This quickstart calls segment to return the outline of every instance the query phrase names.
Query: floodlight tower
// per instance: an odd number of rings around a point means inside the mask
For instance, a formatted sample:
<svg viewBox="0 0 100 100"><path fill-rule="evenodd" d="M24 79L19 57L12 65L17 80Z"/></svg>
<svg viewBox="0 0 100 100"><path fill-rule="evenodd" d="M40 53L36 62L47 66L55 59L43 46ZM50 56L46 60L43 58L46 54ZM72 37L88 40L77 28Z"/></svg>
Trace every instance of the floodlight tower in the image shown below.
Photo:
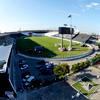
<svg viewBox="0 0 100 100"><path fill-rule="evenodd" d="M63 49L63 33L62 35L61 46L62 51Z"/></svg>
<svg viewBox="0 0 100 100"><path fill-rule="evenodd" d="M72 15L67 16L70 18L70 44L68 50L71 51L72 49L72 32L73 34L72 25Z"/></svg>
<svg viewBox="0 0 100 100"><path fill-rule="evenodd" d="M65 24L63 25L66 27L69 25Z"/></svg>
<svg viewBox="0 0 100 100"><path fill-rule="evenodd" d="M59 35L60 33L62 38L61 41L61 46L60 50L63 51L63 36L64 32L63 31L63 27L59 27Z"/></svg>
<svg viewBox="0 0 100 100"><path fill-rule="evenodd" d="M59 28L59 32L61 35L61 39L62 37L61 42L61 50L63 50L63 35L62 30L63 29Z"/></svg>

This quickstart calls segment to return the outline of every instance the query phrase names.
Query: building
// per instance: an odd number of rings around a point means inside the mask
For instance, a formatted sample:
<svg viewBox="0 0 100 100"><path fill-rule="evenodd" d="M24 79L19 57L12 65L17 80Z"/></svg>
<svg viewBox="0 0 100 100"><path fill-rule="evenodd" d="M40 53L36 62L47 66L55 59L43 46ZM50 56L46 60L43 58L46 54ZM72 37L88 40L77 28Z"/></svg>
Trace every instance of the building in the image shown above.
<svg viewBox="0 0 100 100"><path fill-rule="evenodd" d="M9 41L7 41L8 39L8 35L4 35L6 34L2 35L2 37L0 34L0 44L1 42L0 47L0 97L6 97L10 95L14 96L12 97L16 96L16 94L11 84L9 76L9 70L10 66L9 68L10 57L12 50L13 44L9 44Z"/></svg>

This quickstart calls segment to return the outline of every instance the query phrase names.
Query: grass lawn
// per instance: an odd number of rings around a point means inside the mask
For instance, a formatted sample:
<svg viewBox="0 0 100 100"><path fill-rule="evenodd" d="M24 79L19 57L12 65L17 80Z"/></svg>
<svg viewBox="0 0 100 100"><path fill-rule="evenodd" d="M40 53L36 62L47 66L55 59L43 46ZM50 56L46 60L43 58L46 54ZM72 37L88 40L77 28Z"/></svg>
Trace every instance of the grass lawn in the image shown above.
<svg viewBox="0 0 100 100"><path fill-rule="evenodd" d="M63 58L76 56L84 54L89 52L91 50L87 47L81 47L79 43L73 43L73 48L75 48L71 51L60 52L58 49L60 47L61 43L61 39L51 38L53 37L39 36L35 36L33 37L29 37L21 38L17 39L16 44L17 44L16 47L17 45L17 50L21 52L22 53L32 56L41 57L56 58ZM34 53L34 48L36 46L42 46L44 48L44 52L42 54L38 54L38 55ZM65 40L64 39L64 43L63 43L65 48L68 48L69 44L69 42ZM33 52L25 52L28 50L30 50L30 48Z"/></svg>
<svg viewBox="0 0 100 100"><path fill-rule="evenodd" d="M78 90L79 91L84 95L87 97L89 97L94 91L95 93L95 91L98 86L99 85L95 83L86 77L85 76L82 80L83 82L87 82L92 85L94 86L89 90L89 91L84 88L81 83L82 82L78 82L72 85L72 86ZM80 90L81 90L82 91L80 91Z"/></svg>

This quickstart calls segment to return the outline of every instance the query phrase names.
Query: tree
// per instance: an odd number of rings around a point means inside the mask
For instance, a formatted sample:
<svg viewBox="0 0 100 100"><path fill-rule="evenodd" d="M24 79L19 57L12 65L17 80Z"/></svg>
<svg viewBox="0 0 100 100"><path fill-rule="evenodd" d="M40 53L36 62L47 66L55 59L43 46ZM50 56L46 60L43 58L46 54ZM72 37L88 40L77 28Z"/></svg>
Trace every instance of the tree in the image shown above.
<svg viewBox="0 0 100 100"><path fill-rule="evenodd" d="M79 64L76 64L72 65L71 71L78 71L79 69Z"/></svg>
<svg viewBox="0 0 100 100"><path fill-rule="evenodd" d="M59 77L62 77L66 74L70 72L69 65L67 63L63 63L63 64L56 65L53 70L54 74L55 75Z"/></svg>
<svg viewBox="0 0 100 100"><path fill-rule="evenodd" d="M79 70L83 68L85 66L84 62L81 62L79 65Z"/></svg>

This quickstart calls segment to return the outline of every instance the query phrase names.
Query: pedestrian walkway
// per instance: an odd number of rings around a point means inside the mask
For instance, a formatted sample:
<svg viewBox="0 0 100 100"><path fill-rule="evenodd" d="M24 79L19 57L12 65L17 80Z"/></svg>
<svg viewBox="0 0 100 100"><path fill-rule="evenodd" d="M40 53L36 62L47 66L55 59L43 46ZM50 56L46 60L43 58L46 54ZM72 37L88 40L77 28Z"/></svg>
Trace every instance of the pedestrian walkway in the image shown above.
<svg viewBox="0 0 100 100"><path fill-rule="evenodd" d="M71 85L75 83L85 76L86 76L94 82L99 85L97 89L89 98L89 100L100 100L100 78L97 78L97 75L100 75L100 70L94 67L91 67L91 66L87 68L82 70L83 71L77 72L78 73L71 75L73 76L68 76L67 79L68 79L67 82Z"/></svg>

